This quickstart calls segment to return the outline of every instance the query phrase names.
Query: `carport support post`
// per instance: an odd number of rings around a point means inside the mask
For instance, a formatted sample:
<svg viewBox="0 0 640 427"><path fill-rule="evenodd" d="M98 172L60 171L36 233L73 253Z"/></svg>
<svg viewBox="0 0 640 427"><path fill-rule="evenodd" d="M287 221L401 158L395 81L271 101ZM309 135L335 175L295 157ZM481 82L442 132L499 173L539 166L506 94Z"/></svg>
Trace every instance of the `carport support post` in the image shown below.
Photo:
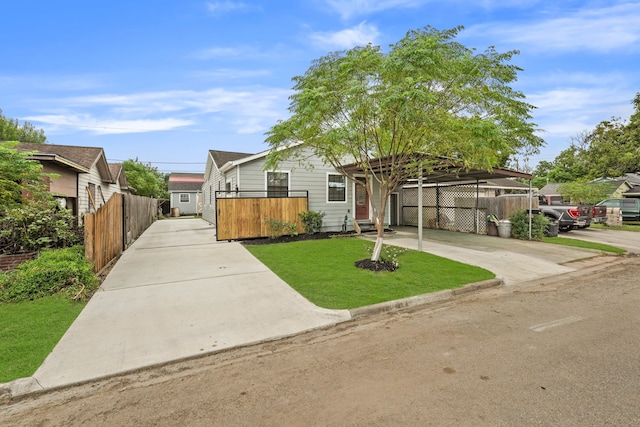
<svg viewBox="0 0 640 427"><path fill-rule="evenodd" d="M532 181L530 178L529 183L529 216L528 214L529 220L529 240L532 240Z"/></svg>
<svg viewBox="0 0 640 427"><path fill-rule="evenodd" d="M423 181L422 166L420 172L418 179L418 250L422 252L423 238Z"/></svg>

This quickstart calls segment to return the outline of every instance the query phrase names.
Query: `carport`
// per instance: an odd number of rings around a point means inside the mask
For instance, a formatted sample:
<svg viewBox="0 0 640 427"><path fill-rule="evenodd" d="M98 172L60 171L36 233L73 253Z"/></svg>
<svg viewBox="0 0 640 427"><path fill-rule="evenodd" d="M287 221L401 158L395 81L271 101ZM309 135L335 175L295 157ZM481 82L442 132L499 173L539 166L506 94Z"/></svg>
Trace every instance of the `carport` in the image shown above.
<svg viewBox="0 0 640 427"><path fill-rule="evenodd" d="M532 210L532 178L531 174L500 168L492 168L488 170L476 169L465 169L460 165L452 165L442 164L429 171L423 170L416 180L419 189L424 189L424 183L435 184L437 189L440 185L475 185L476 192L475 197L475 232L478 233L479 225L480 220L478 216L479 208L478 204L479 196L479 187L480 183L490 179L501 178L519 178L528 180L529 184L529 210ZM418 248L422 251L423 225L423 191L418 190ZM529 220L529 238L531 238L531 217ZM436 203L439 204L439 198Z"/></svg>
<svg viewBox="0 0 640 427"><path fill-rule="evenodd" d="M466 186L475 190L475 194L466 201L469 206L465 207L473 214L469 216L474 225L473 232L477 234L480 228L480 221L486 221L485 214L480 219L479 192L480 185L488 180L500 178L518 178L527 180L529 184L528 195L528 209L532 210L533 199L532 194L531 174L502 168L493 167L488 169L466 168L462 164L453 162L449 159L440 159L428 158L428 162L434 166L422 169L421 173L416 173L417 177L406 181L401 186L415 183L419 189L423 189L423 191L417 191L417 220L419 245L421 250L422 233L424 225L423 212L424 205L423 194L426 185L435 186L436 190L443 188L449 188L453 186ZM392 159L375 159L370 163L375 166L373 173L382 173L392 167ZM362 168L354 164L344 168L351 173L366 173ZM436 210L440 211L440 199L436 197ZM529 236L531 239L531 219L529 229ZM436 221L441 217L436 214Z"/></svg>

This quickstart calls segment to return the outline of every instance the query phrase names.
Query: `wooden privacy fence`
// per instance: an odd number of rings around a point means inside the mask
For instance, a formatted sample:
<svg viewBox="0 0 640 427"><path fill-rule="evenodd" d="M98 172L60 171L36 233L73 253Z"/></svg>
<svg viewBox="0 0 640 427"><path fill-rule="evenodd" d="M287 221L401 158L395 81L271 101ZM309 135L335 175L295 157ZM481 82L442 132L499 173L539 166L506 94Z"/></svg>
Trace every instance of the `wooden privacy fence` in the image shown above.
<svg viewBox="0 0 640 427"><path fill-rule="evenodd" d="M124 216L126 248L143 233L153 222L158 215L158 200L147 197L124 194Z"/></svg>
<svg viewBox="0 0 640 427"><path fill-rule="evenodd" d="M123 232L123 197L118 194L114 194L109 201L92 214L86 214L83 219L84 225L85 249L85 257L94 263L94 272L99 271L123 251L124 247Z"/></svg>
<svg viewBox="0 0 640 427"><path fill-rule="evenodd" d="M83 219L84 223L85 257L94 263L94 271L98 272L123 251L148 228L157 216L157 200L147 197L118 194L113 194L107 203L100 208L93 214L86 214Z"/></svg>
<svg viewBox="0 0 640 427"><path fill-rule="evenodd" d="M308 210L308 197L305 191L305 197L224 197L230 193L224 192L216 192L216 240L233 240L249 238L266 237L271 236L271 228L268 221L280 221L295 225L298 232L305 232L298 214Z"/></svg>
<svg viewBox="0 0 640 427"><path fill-rule="evenodd" d="M529 196L525 194L516 196L511 195L492 197L480 197L478 200L478 207L481 209L486 210L487 215L496 215L500 219L507 219L514 213L520 210L529 210ZM538 197L533 197L531 201L533 210L538 210Z"/></svg>

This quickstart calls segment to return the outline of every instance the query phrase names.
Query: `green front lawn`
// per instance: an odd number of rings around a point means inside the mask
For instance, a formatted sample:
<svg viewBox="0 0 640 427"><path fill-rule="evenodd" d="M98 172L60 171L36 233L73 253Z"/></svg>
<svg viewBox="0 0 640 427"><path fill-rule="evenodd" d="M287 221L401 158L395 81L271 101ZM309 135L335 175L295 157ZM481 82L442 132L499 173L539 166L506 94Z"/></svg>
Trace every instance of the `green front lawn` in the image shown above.
<svg viewBox="0 0 640 427"><path fill-rule="evenodd" d="M333 309L349 309L442 290L462 287L466 284L494 278L494 274L485 269L464 264L422 252L409 250L398 257L399 267L395 272L375 272L354 267L356 261L369 258L370 254L366 247L372 247L373 243L357 238L335 238L333 239L272 244L256 246L245 246L249 251L299 293L318 306Z"/></svg>
<svg viewBox="0 0 640 427"><path fill-rule="evenodd" d="M31 376L42 363L87 303L70 301L67 297L59 295L45 297L37 300L14 303L0 303L0 383Z"/></svg>
<svg viewBox="0 0 640 427"><path fill-rule="evenodd" d="M609 252L618 254L627 252L624 249L605 244L598 243L580 240L571 238L557 237L544 237L542 242L567 246L597 250L605 252Z"/></svg>
<svg viewBox="0 0 640 427"><path fill-rule="evenodd" d="M624 225L618 226L608 226L604 224L591 224L590 227L596 229L601 229L616 230L625 231L640 232L640 223L634 222L629 223L625 221Z"/></svg>

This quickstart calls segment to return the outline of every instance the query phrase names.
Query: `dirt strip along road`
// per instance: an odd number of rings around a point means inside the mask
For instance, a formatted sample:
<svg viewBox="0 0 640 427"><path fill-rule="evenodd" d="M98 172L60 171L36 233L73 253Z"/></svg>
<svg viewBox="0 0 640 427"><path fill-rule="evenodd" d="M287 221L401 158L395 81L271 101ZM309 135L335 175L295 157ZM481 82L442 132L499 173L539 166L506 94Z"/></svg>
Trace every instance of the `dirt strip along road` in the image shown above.
<svg viewBox="0 0 640 427"><path fill-rule="evenodd" d="M31 426L105 426L356 425L369 426L408 425L561 425L565 426L640 425L640 258L629 258L623 263L598 273L540 285L497 288L440 305L428 306L393 314L383 314L277 341L229 351L36 396L0 406L0 425Z"/></svg>

